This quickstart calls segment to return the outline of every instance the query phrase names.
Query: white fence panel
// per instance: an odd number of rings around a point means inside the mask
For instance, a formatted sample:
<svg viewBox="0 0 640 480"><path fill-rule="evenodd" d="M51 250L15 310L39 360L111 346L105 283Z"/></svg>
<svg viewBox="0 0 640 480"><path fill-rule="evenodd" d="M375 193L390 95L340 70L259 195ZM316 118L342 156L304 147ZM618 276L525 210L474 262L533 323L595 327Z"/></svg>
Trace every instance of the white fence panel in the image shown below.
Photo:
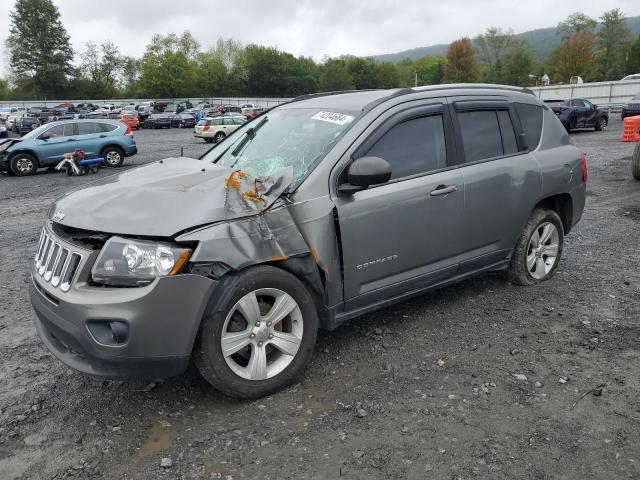
<svg viewBox="0 0 640 480"><path fill-rule="evenodd" d="M632 81L597 82L571 85L555 85L544 87L530 87L541 100L562 100L570 98L581 98L586 99L595 104L604 107L616 108L628 103L631 98L640 94L640 81Z"/></svg>

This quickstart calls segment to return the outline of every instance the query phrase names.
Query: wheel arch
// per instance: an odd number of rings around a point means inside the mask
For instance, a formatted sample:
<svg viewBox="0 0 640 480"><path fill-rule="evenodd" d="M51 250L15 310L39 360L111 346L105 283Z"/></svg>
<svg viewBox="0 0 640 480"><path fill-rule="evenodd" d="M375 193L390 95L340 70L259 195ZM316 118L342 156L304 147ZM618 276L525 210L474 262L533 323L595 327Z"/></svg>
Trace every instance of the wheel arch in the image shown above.
<svg viewBox="0 0 640 480"><path fill-rule="evenodd" d="M9 161L16 155L21 154L28 154L34 157L38 162L39 164L42 161L34 150L27 148L22 148L11 152L8 157Z"/></svg>
<svg viewBox="0 0 640 480"><path fill-rule="evenodd" d="M122 154L124 158L125 153L125 149L120 145L116 143L108 143L102 146L101 145L100 151L101 155L107 148L117 148Z"/></svg>
<svg viewBox="0 0 640 480"><path fill-rule="evenodd" d="M546 208L555 211L560 217L563 225L564 233L567 234L571 230L573 221L573 201L571 197L568 193L564 193L551 196L541 200L535 205L534 210L537 208Z"/></svg>

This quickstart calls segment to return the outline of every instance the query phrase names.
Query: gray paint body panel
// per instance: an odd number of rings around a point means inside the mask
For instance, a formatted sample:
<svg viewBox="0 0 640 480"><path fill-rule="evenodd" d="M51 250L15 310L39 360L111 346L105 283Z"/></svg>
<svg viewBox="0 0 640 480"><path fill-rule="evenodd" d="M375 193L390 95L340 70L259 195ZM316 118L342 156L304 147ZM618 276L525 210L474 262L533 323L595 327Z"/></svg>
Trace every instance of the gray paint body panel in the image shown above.
<svg viewBox="0 0 640 480"><path fill-rule="evenodd" d="M97 289L86 282L94 254L83 268L84 279L52 310L79 328L88 317L121 316L145 333L145 341L136 339L119 353L150 357L158 354L189 355L198 326L210 300L223 294L215 290L239 270L265 262L296 270L290 259L301 259L316 270L308 285L322 290L316 299L320 310L327 312L324 325L331 328L350 317L490 269L505 267L523 225L538 202L553 195L568 195L572 201L571 227L579 220L584 206L585 186L582 180L579 150L571 145L557 117L544 107L541 142L534 150L472 164L459 164L460 147L454 134L451 101L486 98L541 105L534 96L511 89L464 85L403 91L347 93L294 102L277 108L317 107L330 111L333 104L363 112L293 192L282 195L291 180L291 171L259 180L261 201L247 201L246 193L254 179L239 182L239 188L229 188L232 169L192 159L170 159L113 176L59 199L50 213L64 212L63 225L113 234L170 238L176 241L198 243L190 260L198 274L162 279L140 289ZM396 114L409 108L439 104L444 109L449 167L437 172L410 177L347 195L338 193L339 181L355 150L370 134ZM448 195L430 196L430 192L440 185L455 185L457 189ZM34 306L41 313L44 295L36 288ZM96 351L96 355L115 353Z"/></svg>

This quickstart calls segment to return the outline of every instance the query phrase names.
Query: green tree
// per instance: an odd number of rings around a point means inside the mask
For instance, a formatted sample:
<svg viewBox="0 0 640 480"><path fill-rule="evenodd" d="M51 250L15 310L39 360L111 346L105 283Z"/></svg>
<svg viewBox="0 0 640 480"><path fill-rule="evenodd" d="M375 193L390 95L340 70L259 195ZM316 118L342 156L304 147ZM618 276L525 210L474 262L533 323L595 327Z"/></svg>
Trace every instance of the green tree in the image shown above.
<svg viewBox="0 0 640 480"><path fill-rule="evenodd" d="M391 62L381 62L375 64L375 88L395 88L399 86L400 82L400 78L398 70L395 64Z"/></svg>
<svg viewBox="0 0 640 480"><path fill-rule="evenodd" d="M413 69L415 74L417 74L417 80L418 86L423 85L427 85L440 84L443 79L446 66L446 58L442 56L425 56L413 62ZM411 82L409 86L414 86L415 80L412 74Z"/></svg>
<svg viewBox="0 0 640 480"><path fill-rule="evenodd" d="M507 56L511 53L515 42L512 31L503 32L502 30L496 27L489 27L485 33L476 37L475 42L476 49L478 53L478 59L482 67L482 80L488 83L497 83L503 75L502 69L506 61Z"/></svg>
<svg viewBox="0 0 640 480"><path fill-rule="evenodd" d="M346 64L348 72L353 81L353 85L355 89L367 89L376 88L376 81L377 65L373 60L349 55L340 57Z"/></svg>
<svg viewBox="0 0 640 480"><path fill-rule="evenodd" d="M619 9L616 8L609 11L604 12L601 18L602 26L597 34L598 39L597 44L600 53L601 63L601 71L605 80L616 80L625 74L626 58L629 44L632 39L632 35L627 26L625 16Z"/></svg>
<svg viewBox="0 0 640 480"><path fill-rule="evenodd" d="M463 37L449 44L446 57L447 63L444 73L444 81L450 83L478 82L479 78L479 71L471 41L468 37Z"/></svg>
<svg viewBox="0 0 640 480"><path fill-rule="evenodd" d="M586 32L593 32L597 26L597 21L580 12L572 13L565 21L559 23L556 28L556 33L564 40L566 40L577 33Z"/></svg>
<svg viewBox="0 0 640 480"><path fill-rule="evenodd" d="M627 55L626 72L627 74L640 73L640 35L636 40L632 42L629 48Z"/></svg>
<svg viewBox="0 0 640 480"><path fill-rule="evenodd" d="M349 72L346 62L342 59L327 59L321 67L321 71L319 81L319 91L325 92L330 91L351 90L355 88L354 80Z"/></svg>
<svg viewBox="0 0 640 480"><path fill-rule="evenodd" d="M68 75L72 74L74 70L72 66L73 53L67 32L60 19L60 13L51 0L17 0L14 9L10 12L11 25L6 43L9 53L9 62L11 70L23 88L31 91L32 96L63 97Z"/></svg>
<svg viewBox="0 0 640 480"><path fill-rule="evenodd" d="M228 72L231 71L241 55L244 49L241 43L232 39L224 39L221 37L217 40L216 45L209 51L213 56L222 62Z"/></svg>
<svg viewBox="0 0 640 480"><path fill-rule="evenodd" d="M10 92L8 82L5 80L0 78L0 100L5 100L9 98Z"/></svg>
<svg viewBox="0 0 640 480"><path fill-rule="evenodd" d="M197 91L199 96L205 97L222 96L229 93L229 72L221 59L212 51L207 52L202 52L197 55Z"/></svg>
<svg viewBox="0 0 640 480"><path fill-rule="evenodd" d="M142 95L140 82L141 68L141 60L131 57L123 57L121 81L121 90L124 97L138 97Z"/></svg>
<svg viewBox="0 0 640 480"><path fill-rule="evenodd" d="M531 79L530 75L535 75L535 63L526 43L522 42L516 42L516 44L507 55L504 60L504 64L502 67L500 78L501 83L519 86L527 86L536 82Z"/></svg>
<svg viewBox="0 0 640 480"><path fill-rule="evenodd" d="M89 98L104 98L117 95L116 87L124 66L125 60L114 43L108 41L99 46L93 42L86 43L86 49L81 55L82 62L81 69L82 74L87 77L91 91Z"/></svg>
<svg viewBox="0 0 640 480"><path fill-rule="evenodd" d="M196 89L197 77L197 63L196 58L199 51L199 44L188 31L179 36L173 34L165 35L154 35L141 60L141 70L140 81L141 87L145 94L152 97L164 98L191 97Z"/></svg>

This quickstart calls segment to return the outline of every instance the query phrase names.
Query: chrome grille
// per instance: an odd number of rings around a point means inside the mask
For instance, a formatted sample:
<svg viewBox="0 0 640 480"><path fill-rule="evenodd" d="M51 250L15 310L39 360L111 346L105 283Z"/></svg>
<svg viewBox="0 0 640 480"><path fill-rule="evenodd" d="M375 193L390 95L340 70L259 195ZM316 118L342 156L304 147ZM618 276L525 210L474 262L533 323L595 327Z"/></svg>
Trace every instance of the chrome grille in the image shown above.
<svg viewBox="0 0 640 480"><path fill-rule="evenodd" d="M75 251L70 247L62 243L58 240L49 232L45 228L42 232L36 253L35 262L35 271L45 282L49 282L54 287L58 287L64 292L69 290L77 272L83 257L81 253Z"/></svg>

